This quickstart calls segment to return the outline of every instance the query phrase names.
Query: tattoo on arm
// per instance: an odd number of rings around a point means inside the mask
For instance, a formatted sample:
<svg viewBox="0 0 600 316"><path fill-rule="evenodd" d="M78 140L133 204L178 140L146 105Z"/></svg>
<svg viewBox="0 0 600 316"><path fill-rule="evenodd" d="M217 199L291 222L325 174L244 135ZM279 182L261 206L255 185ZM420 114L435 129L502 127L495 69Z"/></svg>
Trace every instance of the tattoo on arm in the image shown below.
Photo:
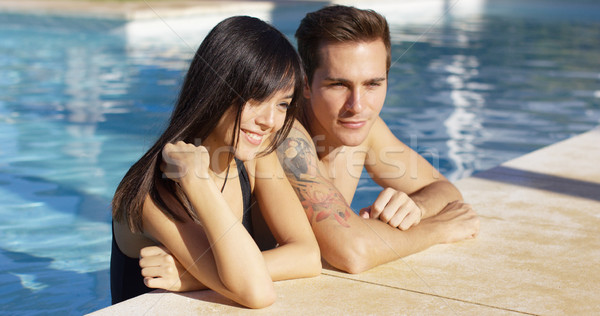
<svg viewBox="0 0 600 316"><path fill-rule="evenodd" d="M320 222L327 219L334 219L341 225L345 227L350 227L348 220L350 216L350 208L343 197L330 181L321 174L318 167L318 157L312 143L302 134L298 131L294 129L288 138L278 147L277 152L280 162L290 182L301 202L311 225L316 222Z"/></svg>

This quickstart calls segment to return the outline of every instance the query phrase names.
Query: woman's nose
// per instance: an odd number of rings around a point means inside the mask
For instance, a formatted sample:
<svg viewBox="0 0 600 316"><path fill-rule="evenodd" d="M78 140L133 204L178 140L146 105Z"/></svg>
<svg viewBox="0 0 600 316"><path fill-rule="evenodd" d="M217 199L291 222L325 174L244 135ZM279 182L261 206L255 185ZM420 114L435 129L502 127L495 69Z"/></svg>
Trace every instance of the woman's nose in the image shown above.
<svg viewBox="0 0 600 316"><path fill-rule="evenodd" d="M274 106L264 104L266 105L261 106L261 110L257 114L256 119L256 123L262 127L264 129L266 129L273 128L275 124L275 118L276 114L275 111L277 111Z"/></svg>

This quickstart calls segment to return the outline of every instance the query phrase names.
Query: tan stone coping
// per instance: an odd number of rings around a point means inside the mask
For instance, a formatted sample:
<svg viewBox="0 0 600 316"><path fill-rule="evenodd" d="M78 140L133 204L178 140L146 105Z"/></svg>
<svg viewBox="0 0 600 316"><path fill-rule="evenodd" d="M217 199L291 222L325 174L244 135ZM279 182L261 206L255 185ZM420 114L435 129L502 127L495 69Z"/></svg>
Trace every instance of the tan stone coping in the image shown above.
<svg viewBox="0 0 600 316"><path fill-rule="evenodd" d="M250 310L242 307L212 291L182 293L152 292L92 313L96 316L110 315L263 314L290 315L357 314L460 315L509 315L514 314L557 315L592 315L600 310L600 187L600 128L593 130L528 154L456 183L468 201L473 204L481 218L481 232L477 239L448 245L438 245L421 252L356 275L326 269L316 278L275 282L278 299L273 306L260 310Z"/></svg>

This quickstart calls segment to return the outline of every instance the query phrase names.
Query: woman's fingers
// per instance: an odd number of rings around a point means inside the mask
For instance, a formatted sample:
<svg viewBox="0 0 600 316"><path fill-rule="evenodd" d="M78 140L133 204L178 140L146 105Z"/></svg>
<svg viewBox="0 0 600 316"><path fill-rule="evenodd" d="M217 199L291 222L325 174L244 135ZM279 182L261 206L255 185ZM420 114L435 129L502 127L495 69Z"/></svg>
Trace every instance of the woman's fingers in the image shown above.
<svg viewBox="0 0 600 316"><path fill-rule="evenodd" d="M140 250L140 258L145 257L156 256L161 255L165 255L169 254L170 256L170 252L165 248L160 246L147 246L149 247L145 247Z"/></svg>
<svg viewBox="0 0 600 316"><path fill-rule="evenodd" d="M209 162L210 162L208 150L203 146L196 146L179 140L176 144L168 143L163 147L162 156L162 161L160 167L161 170L165 176L174 181L178 181L185 177L192 176L205 179L208 178L208 174Z"/></svg>
<svg viewBox="0 0 600 316"><path fill-rule="evenodd" d="M148 288L163 289L173 291L178 291L178 289L181 285L179 279L175 280L164 278L159 277L157 278L149 277L145 277L144 279L144 283Z"/></svg>

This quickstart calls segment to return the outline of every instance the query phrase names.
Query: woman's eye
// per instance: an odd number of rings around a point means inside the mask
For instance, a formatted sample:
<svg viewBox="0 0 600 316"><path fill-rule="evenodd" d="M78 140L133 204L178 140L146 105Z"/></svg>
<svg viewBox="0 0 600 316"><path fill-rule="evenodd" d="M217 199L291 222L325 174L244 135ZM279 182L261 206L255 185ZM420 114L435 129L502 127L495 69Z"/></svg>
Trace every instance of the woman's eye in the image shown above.
<svg viewBox="0 0 600 316"><path fill-rule="evenodd" d="M277 105L282 109L286 110L290 107L290 103L286 102L282 102Z"/></svg>

